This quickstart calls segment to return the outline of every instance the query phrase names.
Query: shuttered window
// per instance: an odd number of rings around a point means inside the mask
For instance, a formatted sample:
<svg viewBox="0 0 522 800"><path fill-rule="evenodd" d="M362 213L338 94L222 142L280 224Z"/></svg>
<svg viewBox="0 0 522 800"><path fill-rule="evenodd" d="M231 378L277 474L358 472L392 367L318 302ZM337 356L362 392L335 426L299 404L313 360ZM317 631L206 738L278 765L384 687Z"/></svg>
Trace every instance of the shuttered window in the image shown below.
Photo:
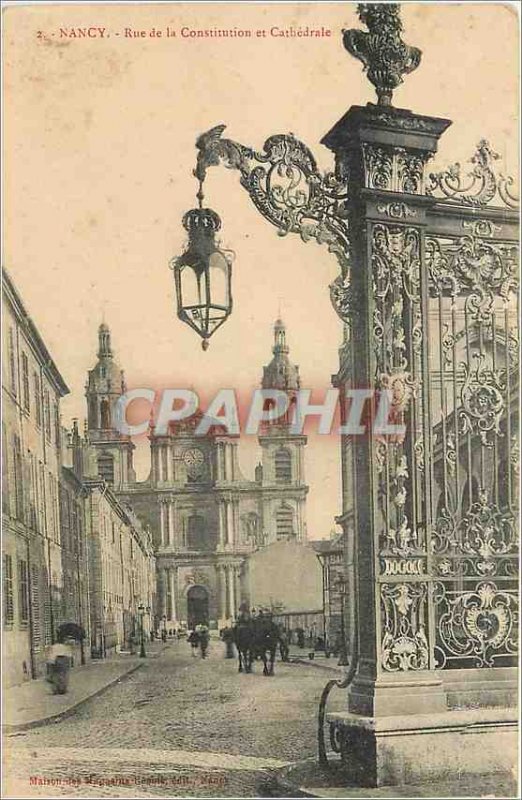
<svg viewBox="0 0 522 800"><path fill-rule="evenodd" d="M30 412L30 398L29 375L29 367L27 354L23 352L22 355L22 386L23 406L26 412Z"/></svg>
<svg viewBox="0 0 522 800"><path fill-rule="evenodd" d="M12 556L8 554L4 554L3 573L4 605L4 624L10 626L14 620L14 602L13 579L13 573Z"/></svg>
<svg viewBox="0 0 522 800"><path fill-rule="evenodd" d="M19 615L20 623L24 624L28 622L29 616L29 597L28 566L26 560L19 560L19 574L18 578L19 596Z"/></svg>
<svg viewBox="0 0 522 800"><path fill-rule="evenodd" d="M287 448L281 448L276 451L275 458L275 478L277 483L287 483L291 482L292 476L292 463L291 454Z"/></svg>
<svg viewBox="0 0 522 800"><path fill-rule="evenodd" d="M282 539L290 537L294 535L293 515L293 511L291 507L283 504L278 510L276 514L276 533L277 539Z"/></svg>

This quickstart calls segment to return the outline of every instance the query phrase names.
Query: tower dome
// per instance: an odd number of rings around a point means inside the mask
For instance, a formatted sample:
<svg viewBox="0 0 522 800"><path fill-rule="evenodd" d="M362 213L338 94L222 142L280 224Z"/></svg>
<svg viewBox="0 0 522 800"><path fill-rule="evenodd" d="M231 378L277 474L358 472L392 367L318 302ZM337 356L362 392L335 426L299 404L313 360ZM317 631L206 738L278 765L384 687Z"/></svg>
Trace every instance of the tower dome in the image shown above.
<svg viewBox="0 0 522 800"><path fill-rule="evenodd" d="M278 318L274 325L274 344L272 349L273 357L269 365L264 367L263 372L262 389L298 390L300 386L299 367L292 363L289 358L289 348L286 341L286 327L282 319Z"/></svg>

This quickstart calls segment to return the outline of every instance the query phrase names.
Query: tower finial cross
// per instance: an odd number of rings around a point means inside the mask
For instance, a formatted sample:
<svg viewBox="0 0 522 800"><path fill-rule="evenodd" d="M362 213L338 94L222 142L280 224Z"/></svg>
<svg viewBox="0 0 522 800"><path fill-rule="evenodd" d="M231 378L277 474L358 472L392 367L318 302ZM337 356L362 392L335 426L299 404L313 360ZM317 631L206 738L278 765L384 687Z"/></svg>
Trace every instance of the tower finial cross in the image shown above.
<svg viewBox="0 0 522 800"><path fill-rule="evenodd" d="M401 40L402 24L400 17L400 5L395 3L384 3L376 4L360 3L358 7L358 14L361 21L368 29L368 33L353 29L343 31L343 44L347 51L361 61L371 83L375 86L379 105L391 105L393 92L403 81L403 75L410 73L419 66L422 54L418 48L407 45Z"/></svg>

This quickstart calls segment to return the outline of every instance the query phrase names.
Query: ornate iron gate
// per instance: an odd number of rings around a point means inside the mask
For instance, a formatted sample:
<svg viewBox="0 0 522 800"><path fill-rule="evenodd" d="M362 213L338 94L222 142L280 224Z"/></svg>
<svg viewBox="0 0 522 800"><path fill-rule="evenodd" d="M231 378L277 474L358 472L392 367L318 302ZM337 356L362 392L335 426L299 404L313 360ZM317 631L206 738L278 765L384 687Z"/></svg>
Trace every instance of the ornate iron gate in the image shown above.
<svg viewBox="0 0 522 800"><path fill-rule="evenodd" d="M518 240L516 202L510 191L511 181L494 173L493 162L497 157L487 142L481 141L473 158L469 184L464 186L457 166L431 176L428 192L445 199L432 208L426 242L428 311L426 330L430 345L429 375L432 501L431 562L435 619L434 655L436 668L504 666L514 664L517 647L518 548L516 535L518 447L518 337L517 280Z"/></svg>

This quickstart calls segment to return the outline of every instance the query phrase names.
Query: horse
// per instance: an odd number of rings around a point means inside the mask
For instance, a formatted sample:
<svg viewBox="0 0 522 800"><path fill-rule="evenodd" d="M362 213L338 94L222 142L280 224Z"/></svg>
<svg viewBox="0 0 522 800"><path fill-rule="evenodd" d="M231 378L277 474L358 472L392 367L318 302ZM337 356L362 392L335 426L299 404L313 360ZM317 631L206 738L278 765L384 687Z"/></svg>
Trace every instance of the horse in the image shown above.
<svg viewBox="0 0 522 800"><path fill-rule="evenodd" d="M252 654L253 658L260 657L263 662L263 674L266 676L274 676L274 665L277 647L281 640L281 634L279 628L272 620L270 616L261 616L256 618L252 622L253 631L252 642ZM266 658L269 653L269 659Z"/></svg>
<svg viewBox="0 0 522 800"><path fill-rule="evenodd" d="M253 652L252 648L253 638L253 628L251 620L239 620L233 628L233 640L238 652L239 666L238 672L252 673L252 668Z"/></svg>

